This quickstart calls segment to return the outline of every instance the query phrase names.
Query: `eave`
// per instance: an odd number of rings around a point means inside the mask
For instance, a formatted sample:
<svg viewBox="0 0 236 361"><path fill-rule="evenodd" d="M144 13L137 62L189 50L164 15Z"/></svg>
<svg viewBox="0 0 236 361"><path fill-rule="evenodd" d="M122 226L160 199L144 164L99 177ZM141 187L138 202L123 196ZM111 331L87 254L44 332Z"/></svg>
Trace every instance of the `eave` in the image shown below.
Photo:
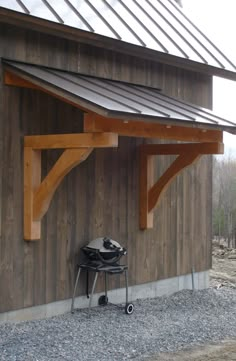
<svg viewBox="0 0 236 361"><path fill-rule="evenodd" d="M62 24L56 23L46 20L0 7L0 22L13 25L54 36L69 40L102 48L114 51L118 53L125 54L143 59L149 60L196 72L207 74L211 76L217 76L232 80L236 80L236 72L212 66L187 59L164 53L125 42L90 32L85 31Z"/></svg>

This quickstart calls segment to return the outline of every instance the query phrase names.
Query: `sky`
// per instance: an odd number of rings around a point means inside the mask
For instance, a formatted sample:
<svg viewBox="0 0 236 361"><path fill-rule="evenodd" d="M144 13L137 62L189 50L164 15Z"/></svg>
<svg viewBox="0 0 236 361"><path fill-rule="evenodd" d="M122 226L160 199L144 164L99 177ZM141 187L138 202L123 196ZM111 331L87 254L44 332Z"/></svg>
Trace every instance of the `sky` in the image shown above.
<svg viewBox="0 0 236 361"><path fill-rule="evenodd" d="M232 60L236 65L236 23L235 19L236 11L236 0L182 0L183 10L192 21ZM213 82L213 110L220 115L228 119L236 122L236 109L235 105L236 101L236 81L232 81L221 78L214 77ZM236 156L236 135L234 136L228 133L224 133L225 152L226 156L231 155Z"/></svg>

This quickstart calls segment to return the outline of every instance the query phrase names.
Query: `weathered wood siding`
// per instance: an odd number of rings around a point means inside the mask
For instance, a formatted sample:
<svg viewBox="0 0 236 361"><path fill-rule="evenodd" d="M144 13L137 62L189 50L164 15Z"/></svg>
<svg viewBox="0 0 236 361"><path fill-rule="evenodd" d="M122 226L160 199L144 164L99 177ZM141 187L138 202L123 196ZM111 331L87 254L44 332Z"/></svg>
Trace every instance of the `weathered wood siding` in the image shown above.
<svg viewBox="0 0 236 361"><path fill-rule="evenodd" d="M155 227L151 230L139 231L138 207L139 181L139 163L137 146L145 140L136 138L120 137L119 149L101 149L94 151L86 161L72 171L64 180L56 192L49 210L42 222L42 239L37 242L23 242L23 135L72 132L80 132L82 128L82 113L77 109L56 99L38 91L4 86L2 78L2 69L0 69L0 244L0 312L46 303L71 297L72 290L80 247L96 237L106 235L112 237L128 248L128 259L130 284L137 284L188 273L194 264L196 271L210 269L211 207L211 158L205 156L193 167L188 169L176 179L165 194L155 214ZM210 77L193 73L153 62L138 59L89 46L67 41L5 25L0 25L0 57L116 79L134 82L162 88L166 93L206 107L211 107L212 82ZM47 172L56 160L60 152L56 151L45 151L43 157L43 175ZM171 158L158 157L157 162L156 175L159 176ZM124 283L115 277L111 281L110 287L118 287Z"/></svg>

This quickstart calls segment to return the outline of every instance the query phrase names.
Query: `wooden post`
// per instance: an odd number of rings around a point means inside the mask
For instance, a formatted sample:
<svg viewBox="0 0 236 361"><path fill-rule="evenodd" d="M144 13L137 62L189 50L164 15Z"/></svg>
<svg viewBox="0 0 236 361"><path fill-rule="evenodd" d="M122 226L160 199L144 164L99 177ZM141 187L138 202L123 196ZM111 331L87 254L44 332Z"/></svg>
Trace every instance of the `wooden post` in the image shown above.
<svg viewBox="0 0 236 361"><path fill-rule="evenodd" d="M41 226L39 221L34 220L33 215L34 194L35 190L39 187L41 180L41 150L34 150L29 147L25 147L24 150L24 236L25 240L35 240L40 238L40 232Z"/></svg>

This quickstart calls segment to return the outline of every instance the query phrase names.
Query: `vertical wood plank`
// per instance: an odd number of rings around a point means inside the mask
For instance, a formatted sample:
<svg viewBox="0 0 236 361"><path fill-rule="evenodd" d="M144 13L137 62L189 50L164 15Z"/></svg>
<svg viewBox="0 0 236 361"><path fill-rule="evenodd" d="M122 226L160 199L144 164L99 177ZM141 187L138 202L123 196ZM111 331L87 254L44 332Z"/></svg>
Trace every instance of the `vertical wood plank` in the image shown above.
<svg viewBox="0 0 236 361"><path fill-rule="evenodd" d="M144 139L121 138L120 148L112 151L107 150L92 154L88 160L71 173L56 193L48 213L43 219L41 239L37 244L23 243L23 136L27 134L44 134L80 131L82 115L78 110L45 94L32 90L8 88L0 82L0 259L0 311L6 311L67 298L71 295L78 256L80 257L80 247L99 235L107 234L128 248L128 261L130 272L130 284L137 284L151 281L189 272L191 264L190 258L193 250L195 257L195 266L199 271L210 267L210 248L211 222L210 218L211 166L209 159L203 162L201 168L186 170L181 178L177 178L171 189L162 199L154 217L154 228L143 232L138 230L138 186L139 158L137 154L137 147ZM0 57L36 64L107 77L114 79L161 87L164 93L210 108L212 100L212 80L209 76L199 74L154 62L147 61L86 45L59 39L48 35L35 33L4 24L0 24ZM56 151L42 153L42 170L45 175L59 155ZM155 161L155 176L167 166L168 162L164 157ZM110 287L118 287L124 283L119 280L111 280ZM84 293L84 282L78 294ZM200 213L198 208L204 206L205 210ZM102 281L99 289L103 288Z"/></svg>
<svg viewBox="0 0 236 361"><path fill-rule="evenodd" d="M6 103L8 99L8 94L3 94L3 107L6 113L0 113L0 122L2 122L2 135L1 133L2 143L1 165L0 172L2 172L0 179L2 177L1 184L1 221L0 254L0 309L2 313L6 307L9 308L14 308L14 297L12 285L14 277L14 255L13 251L14 247L14 216L15 216L13 207L14 197L14 151L13 132L12 125L14 124L10 106Z"/></svg>

